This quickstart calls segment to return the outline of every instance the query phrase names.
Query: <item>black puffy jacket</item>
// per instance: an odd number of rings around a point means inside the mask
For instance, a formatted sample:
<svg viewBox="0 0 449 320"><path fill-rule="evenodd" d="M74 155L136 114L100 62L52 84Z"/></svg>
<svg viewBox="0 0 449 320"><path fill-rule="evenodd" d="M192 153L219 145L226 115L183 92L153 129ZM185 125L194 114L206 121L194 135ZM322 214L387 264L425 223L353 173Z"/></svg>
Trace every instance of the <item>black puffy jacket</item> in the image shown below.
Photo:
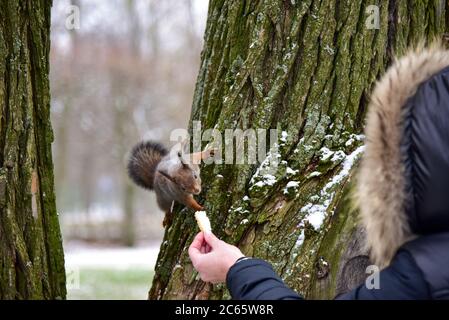
<svg viewBox="0 0 449 320"><path fill-rule="evenodd" d="M369 106L365 131L366 137L366 147L359 170L357 182L357 195L362 221L366 231L372 261L384 269L380 272L380 288L370 290L363 284L352 291L335 298L340 299L449 299L449 52L435 46L431 48L414 50L395 62L377 84L373 92ZM237 262L228 272L227 285L234 299L302 299L299 295L287 287L267 262L255 258Z"/></svg>

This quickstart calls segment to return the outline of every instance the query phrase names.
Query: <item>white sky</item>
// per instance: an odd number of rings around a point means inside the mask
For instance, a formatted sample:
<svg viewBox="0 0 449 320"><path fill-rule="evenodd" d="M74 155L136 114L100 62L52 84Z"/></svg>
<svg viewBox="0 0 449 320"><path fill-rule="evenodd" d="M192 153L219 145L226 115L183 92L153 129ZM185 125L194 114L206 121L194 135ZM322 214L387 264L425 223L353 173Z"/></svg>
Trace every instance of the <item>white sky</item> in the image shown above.
<svg viewBox="0 0 449 320"><path fill-rule="evenodd" d="M88 33L95 32L108 34L120 35L129 28L126 16L126 0L80 0L80 28L77 32L84 33ZM161 40L161 44L166 49L176 49L180 36L179 31L181 31L188 19L187 1L180 0L172 1L157 0L158 10L164 12L164 17L159 26L159 36ZM72 13L69 0L56 0L53 2L52 15L52 38L56 45L63 46L67 44L69 36L69 32L65 27L65 23L68 16ZM209 0L192 0L194 31L202 37L205 27ZM141 25L145 28L150 24L153 17L148 5L150 0L136 0L138 18ZM176 8L172 7L175 2Z"/></svg>

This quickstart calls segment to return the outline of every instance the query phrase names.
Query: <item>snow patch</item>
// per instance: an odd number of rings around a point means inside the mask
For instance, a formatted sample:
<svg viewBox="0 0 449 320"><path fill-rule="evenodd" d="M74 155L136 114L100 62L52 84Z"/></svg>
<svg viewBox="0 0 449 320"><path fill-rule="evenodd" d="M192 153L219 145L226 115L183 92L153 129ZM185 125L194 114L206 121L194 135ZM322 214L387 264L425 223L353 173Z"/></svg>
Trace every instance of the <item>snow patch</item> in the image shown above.
<svg viewBox="0 0 449 320"><path fill-rule="evenodd" d="M323 204L312 204L310 203L301 209L301 212L307 212L307 214L305 220L306 220L313 226L315 230L318 230L321 226L326 216L326 212L328 207L330 203L330 200L326 199Z"/></svg>
<svg viewBox="0 0 449 320"><path fill-rule="evenodd" d="M232 207L227 211L229 212L233 212L231 211L238 213L249 213L249 211L248 210L241 207L234 208Z"/></svg>
<svg viewBox="0 0 449 320"><path fill-rule="evenodd" d="M331 159L332 162L337 162L343 160L346 156L346 155L343 151L339 150L335 152Z"/></svg>
<svg viewBox="0 0 449 320"><path fill-rule="evenodd" d="M286 131L282 131L281 134L281 136L280 141L285 143L286 142L288 137L288 133Z"/></svg>
<svg viewBox="0 0 449 320"><path fill-rule="evenodd" d="M302 229L299 235L295 244L295 248L299 248L303 243L305 239L304 230L305 229Z"/></svg>
<svg viewBox="0 0 449 320"><path fill-rule="evenodd" d="M327 161L335 152L330 150L330 149L326 147L322 147L319 151L319 152L321 155L320 160L323 161Z"/></svg>
<svg viewBox="0 0 449 320"><path fill-rule="evenodd" d="M150 247L140 247L128 248L116 247L109 248L95 247L91 246L87 247L74 248L70 250L66 250L65 257L65 264L67 268L79 268L83 267L94 268L102 268L127 269L135 267L148 269L149 270L155 267L160 245L154 244Z"/></svg>
<svg viewBox="0 0 449 320"><path fill-rule="evenodd" d="M265 174L264 176L263 174L262 180L261 180L254 184L255 186L262 187L266 185L272 186L273 185L276 183L276 179L273 175L269 174Z"/></svg>
<svg viewBox="0 0 449 320"><path fill-rule="evenodd" d="M335 186L342 182L342 181L349 173L359 155L364 151L364 146L360 146L354 151L350 155L346 156L343 162L341 171L328 182L321 191L320 194L319 199L323 199L321 204L316 204L310 203L304 206L300 211L306 213L304 220L297 226L300 227L304 225L304 221L308 221L314 228L316 231L320 228L323 222L327 215L327 210L333 199L335 192L331 191ZM311 198L311 200L316 201L318 200L316 195Z"/></svg>
<svg viewBox="0 0 449 320"><path fill-rule="evenodd" d="M355 135L357 134L352 134L348 137L350 138L345 142L345 146L348 147L352 145L355 141L360 141L364 140L365 136L363 134Z"/></svg>
<svg viewBox="0 0 449 320"><path fill-rule="evenodd" d="M321 172L317 171L315 171L311 173L307 176L307 178L311 178L316 177L321 175Z"/></svg>
<svg viewBox="0 0 449 320"><path fill-rule="evenodd" d="M299 182L297 181L289 181L283 191L284 194L288 194L290 192L288 191L291 187L292 188L296 189L299 185Z"/></svg>
<svg viewBox="0 0 449 320"><path fill-rule="evenodd" d="M278 146L275 142L272 147L269 151L266 157L256 171L256 172L251 179L250 182L252 184L251 188L255 186L260 187L267 185L271 186L276 183L276 179L273 174L277 171L278 164L278 160L281 156L278 151Z"/></svg>
<svg viewBox="0 0 449 320"><path fill-rule="evenodd" d="M286 188L290 188L299 186L299 182L295 181L289 181L286 186Z"/></svg>

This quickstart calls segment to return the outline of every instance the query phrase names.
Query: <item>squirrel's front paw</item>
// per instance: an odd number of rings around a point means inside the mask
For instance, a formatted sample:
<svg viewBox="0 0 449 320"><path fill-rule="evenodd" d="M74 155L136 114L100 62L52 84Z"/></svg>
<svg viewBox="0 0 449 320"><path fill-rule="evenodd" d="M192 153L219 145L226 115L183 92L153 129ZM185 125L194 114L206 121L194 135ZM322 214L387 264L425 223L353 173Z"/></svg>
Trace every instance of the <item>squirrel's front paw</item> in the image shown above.
<svg viewBox="0 0 449 320"><path fill-rule="evenodd" d="M203 211L204 209L205 208L201 205L197 204L193 206L193 209L196 211Z"/></svg>

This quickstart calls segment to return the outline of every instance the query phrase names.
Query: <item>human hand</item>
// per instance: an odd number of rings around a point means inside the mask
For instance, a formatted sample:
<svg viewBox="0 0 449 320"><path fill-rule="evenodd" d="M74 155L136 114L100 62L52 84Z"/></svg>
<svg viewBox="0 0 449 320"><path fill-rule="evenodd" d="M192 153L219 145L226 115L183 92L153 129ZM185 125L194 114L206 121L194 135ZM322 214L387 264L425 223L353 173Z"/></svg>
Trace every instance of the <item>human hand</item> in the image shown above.
<svg viewBox="0 0 449 320"><path fill-rule="evenodd" d="M219 239L211 233L207 232L201 232L197 234L189 248L189 255L194 267L199 273L202 280L206 282L218 283L226 280L227 273L231 267L239 258L244 257L243 253L238 248Z"/></svg>

